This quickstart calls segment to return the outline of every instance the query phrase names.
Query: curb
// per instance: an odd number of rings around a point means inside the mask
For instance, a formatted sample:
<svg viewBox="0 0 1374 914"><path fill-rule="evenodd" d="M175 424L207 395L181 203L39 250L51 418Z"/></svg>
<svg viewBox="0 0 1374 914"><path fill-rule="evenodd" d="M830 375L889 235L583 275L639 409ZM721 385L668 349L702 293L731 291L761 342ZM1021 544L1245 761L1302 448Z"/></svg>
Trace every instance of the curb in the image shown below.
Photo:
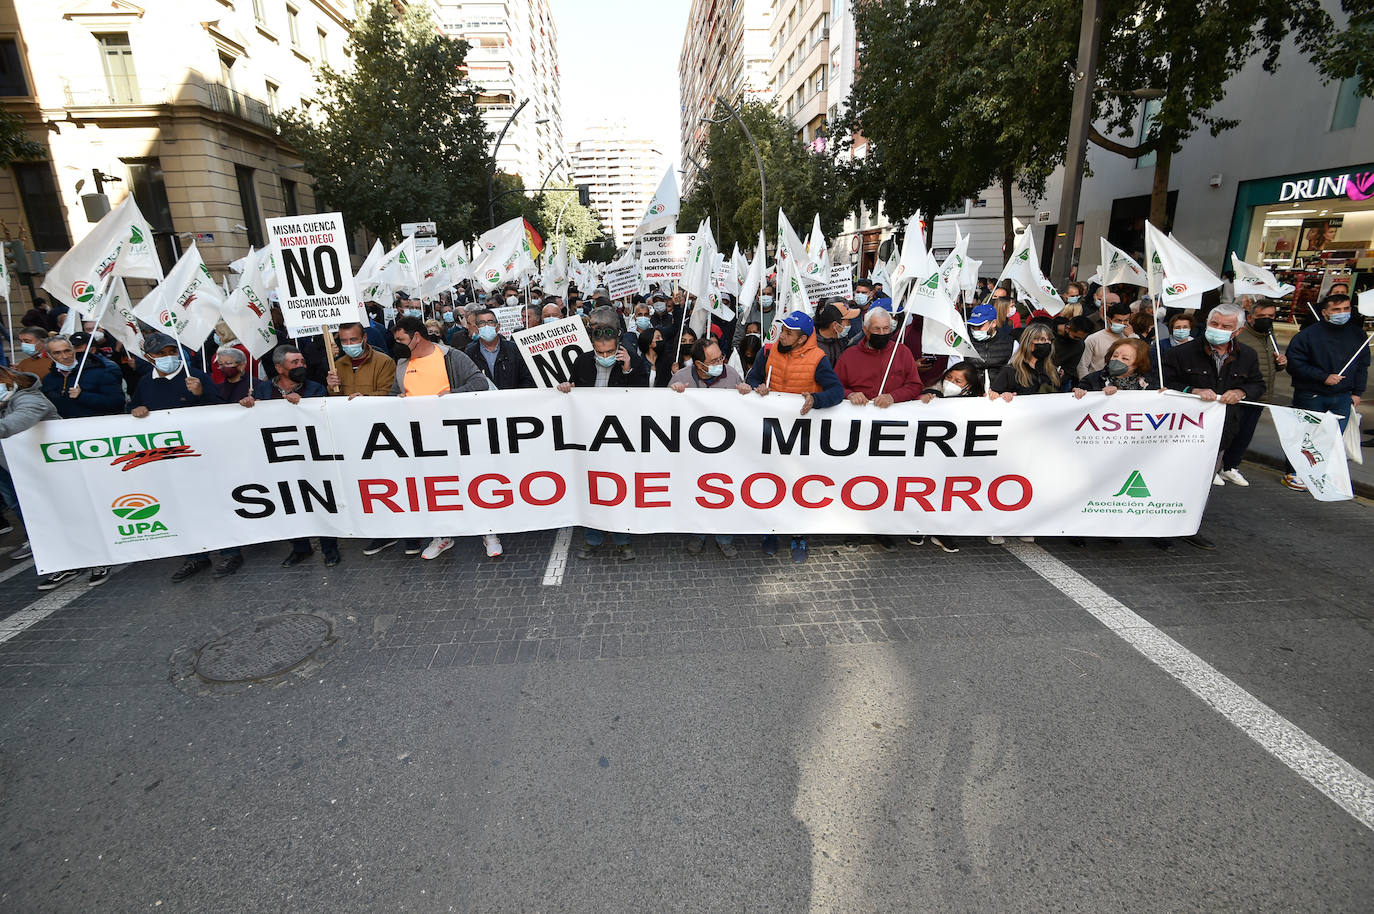
<svg viewBox="0 0 1374 914"><path fill-rule="evenodd" d="M1281 456L1276 456L1262 451L1250 450L1246 452L1245 460L1275 469L1282 473L1285 469L1285 459ZM1374 500L1374 485L1351 478L1353 495L1363 498Z"/></svg>

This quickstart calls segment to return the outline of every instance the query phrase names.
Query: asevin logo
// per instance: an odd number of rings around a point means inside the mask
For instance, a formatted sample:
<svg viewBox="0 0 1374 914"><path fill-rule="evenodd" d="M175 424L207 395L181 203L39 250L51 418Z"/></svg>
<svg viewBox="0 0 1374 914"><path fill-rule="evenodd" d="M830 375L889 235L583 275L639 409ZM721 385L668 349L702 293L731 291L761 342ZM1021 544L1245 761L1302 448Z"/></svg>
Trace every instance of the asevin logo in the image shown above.
<svg viewBox="0 0 1374 914"><path fill-rule="evenodd" d="M185 446L181 431L169 431L143 434L60 442L47 442L40 446L45 462L50 463L116 457L152 450Z"/></svg>
<svg viewBox="0 0 1374 914"><path fill-rule="evenodd" d="M116 543L156 539L174 536L162 521L154 519L162 507L155 497L141 493L130 493L115 499L111 506L112 513L123 521L115 526L120 537Z"/></svg>

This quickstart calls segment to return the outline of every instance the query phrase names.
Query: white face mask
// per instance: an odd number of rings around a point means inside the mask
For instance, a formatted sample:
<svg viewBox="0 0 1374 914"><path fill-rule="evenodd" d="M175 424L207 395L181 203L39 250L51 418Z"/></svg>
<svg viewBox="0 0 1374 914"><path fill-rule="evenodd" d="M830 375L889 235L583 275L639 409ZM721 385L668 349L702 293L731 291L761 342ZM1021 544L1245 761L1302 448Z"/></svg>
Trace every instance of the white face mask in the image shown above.
<svg viewBox="0 0 1374 914"><path fill-rule="evenodd" d="M941 381L941 388L942 394L946 397L957 397L962 395L965 389L951 380L946 379Z"/></svg>

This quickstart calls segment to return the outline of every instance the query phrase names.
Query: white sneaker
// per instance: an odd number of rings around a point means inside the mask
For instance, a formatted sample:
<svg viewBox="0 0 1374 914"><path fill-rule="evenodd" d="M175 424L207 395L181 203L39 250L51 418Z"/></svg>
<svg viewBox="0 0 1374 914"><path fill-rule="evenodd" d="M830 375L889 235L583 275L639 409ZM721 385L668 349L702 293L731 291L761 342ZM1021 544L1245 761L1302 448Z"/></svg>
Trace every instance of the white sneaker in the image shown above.
<svg viewBox="0 0 1374 914"><path fill-rule="evenodd" d="M487 557L496 558L502 556L502 545L499 536L494 534L488 534L483 536L483 540L486 550Z"/></svg>
<svg viewBox="0 0 1374 914"><path fill-rule="evenodd" d="M1034 543L1036 539L1032 536L1023 536L1018 538L1021 542L1030 543Z"/></svg>
<svg viewBox="0 0 1374 914"><path fill-rule="evenodd" d="M436 558L441 554L454 546L454 539L449 537L436 537L431 540L421 554L421 558L425 560L431 560Z"/></svg>
<svg viewBox="0 0 1374 914"><path fill-rule="evenodd" d="M1249 483L1236 468L1221 471L1219 476L1226 481L1242 487L1248 487Z"/></svg>
<svg viewBox="0 0 1374 914"><path fill-rule="evenodd" d="M1003 544L1005 541L1004 537L1000 536L990 536L987 538L989 543L994 545Z"/></svg>
<svg viewBox="0 0 1374 914"><path fill-rule="evenodd" d="M1222 473L1214 473L1212 484L1215 486L1224 486L1226 482L1226 479Z"/></svg>
<svg viewBox="0 0 1374 914"><path fill-rule="evenodd" d="M32 550L30 542L27 540L9 554L12 560L19 560L26 559L32 556Z"/></svg>

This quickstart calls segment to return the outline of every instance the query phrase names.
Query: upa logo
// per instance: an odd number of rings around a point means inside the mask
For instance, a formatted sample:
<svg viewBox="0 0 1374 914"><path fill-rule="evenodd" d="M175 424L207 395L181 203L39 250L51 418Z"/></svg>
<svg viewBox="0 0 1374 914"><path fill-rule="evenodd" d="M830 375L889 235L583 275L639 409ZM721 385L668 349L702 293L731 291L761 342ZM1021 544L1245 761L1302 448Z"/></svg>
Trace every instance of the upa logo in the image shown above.
<svg viewBox="0 0 1374 914"><path fill-rule="evenodd" d="M493 283L498 281L501 275L499 271L493 268L488 270L487 270L484 277L488 283Z"/></svg>
<svg viewBox="0 0 1374 914"><path fill-rule="evenodd" d="M963 344L963 337L952 329L946 329L944 336L944 341L946 346L957 349Z"/></svg>
<svg viewBox="0 0 1374 914"><path fill-rule="evenodd" d="M666 209L664 202L656 202L649 207L649 215L654 216L661 215Z"/></svg>
<svg viewBox="0 0 1374 914"><path fill-rule="evenodd" d="M71 294L79 303L88 303L95 297L97 290L93 284L85 280L76 280L71 287Z"/></svg>
<svg viewBox="0 0 1374 914"><path fill-rule="evenodd" d="M1118 492L1113 495L1114 499L1124 496L1134 498L1149 498L1151 494L1143 477L1139 470L1133 470L1128 477Z"/></svg>
<svg viewBox="0 0 1374 914"><path fill-rule="evenodd" d="M153 496L141 493L131 493L116 498L111 506L112 513L123 521L115 526L120 537L115 543L123 543L165 538L173 535L162 521L154 519L161 509L159 501Z"/></svg>
<svg viewBox="0 0 1374 914"><path fill-rule="evenodd" d="M1164 288L1164 294L1172 296L1179 296L1184 294L1188 287L1185 283L1174 283Z"/></svg>

